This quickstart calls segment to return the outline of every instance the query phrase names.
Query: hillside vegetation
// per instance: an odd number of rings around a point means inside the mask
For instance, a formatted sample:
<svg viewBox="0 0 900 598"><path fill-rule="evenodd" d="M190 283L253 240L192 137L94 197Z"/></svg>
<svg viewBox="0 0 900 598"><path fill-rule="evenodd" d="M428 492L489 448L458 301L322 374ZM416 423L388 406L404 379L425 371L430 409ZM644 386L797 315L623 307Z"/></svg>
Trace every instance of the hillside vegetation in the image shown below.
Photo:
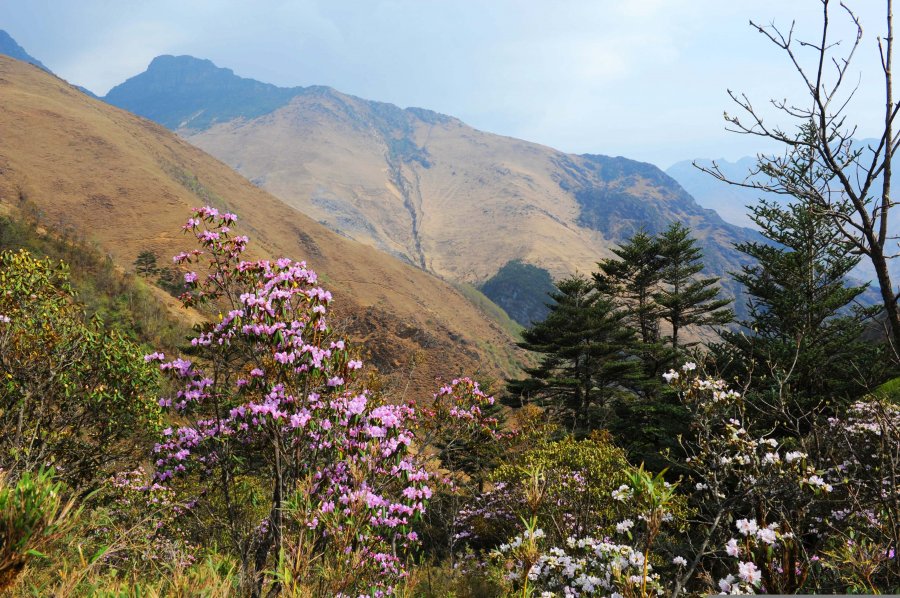
<svg viewBox="0 0 900 598"><path fill-rule="evenodd" d="M495 376L506 372L516 358L510 335L449 285L422 271L339 236L251 184L224 165L159 126L92 99L48 73L0 55L0 126L5 132L0 154L0 210L13 215L25 207L40 211L43 221L57 230L69 230L95 245L121 269L130 270L141 251L151 251L167 262L186 242L180 232L180 215L196 204L207 203L242 213L245 230L253 238L258 255L290 255L303 257L320 271L342 303L340 317L350 336L365 342L375 363L401 380L429 381L464 370L478 371ZM410 361L393 357L401 354L418 355L413 369ZM481 346L492 346L498 360L482 352Z"/></svg>
<svg viewBox="0 0 900 598"><path fill-rule="evenodd" d="M643 227L655 234L674 221L690 226L705 248L709 272L720 275L738 268L742 260L731 244L755 238L754 232L725 223L714 211L702 209L674 180L656 167L620 157L567 154L544 146L477 130L452 117L417 108L402 109L393 105L354 97L326 87L282 89L282 104L273 107L276 88L241 78L206 61L184 56L158 58L147 70L113 89L106 100L177 130L187 140L229 164L255 184L333 230L451 280L481 285L510 261L518 260L547 270L554 277L588 271L618 243ZM234 102L244 102L244 112L220 104L238 87ZM257 114L264 104L269 108L267 114Z"/></svg>

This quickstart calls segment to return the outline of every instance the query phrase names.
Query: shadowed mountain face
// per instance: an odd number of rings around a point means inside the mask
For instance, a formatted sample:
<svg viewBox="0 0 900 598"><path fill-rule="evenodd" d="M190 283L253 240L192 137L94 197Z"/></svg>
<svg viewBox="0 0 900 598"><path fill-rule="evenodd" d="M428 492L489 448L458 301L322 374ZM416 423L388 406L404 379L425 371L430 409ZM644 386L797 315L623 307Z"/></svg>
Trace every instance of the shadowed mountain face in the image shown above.
<svg viewBox="0 0 900 598"><path fill-rule="evenodd" d="M448 284L427 273L332 232L241 177L225 165L160 126L90 98L55 77L13 59L0 56L0 132L0 214L36 208L47 223L93 240L123 268L129 270L141 251L152 251L163 258L194 246L180 231L191 207L208 203L238 214L240 231L251 238L252 257L306 259L335 296L340 330L357 341L363 341L372 361L404 382L411 378L410 395L430 396L435 378L477 373L493 376L513 373L516 352L509 335Z"/></svg>
<svg viewBox="0 0 900 598"><path fill-rule="evenodd" d="M287 89L236 76L231 70L216 68L211 61L184 56L166 56L155 57L146 71L111 89L104 98L107 102L159 123L171 129L183 128L204 129L218 122L225 122L239 118L248 119L270 112L283 105L303 89L299 88Z"/></svg>
<svg viewBox="0 0 900 598"><path fill-rule="evenodd" d="M182 136L230 165L260 187L342 235L374 247L448 279L481 285L515 260L547 270L553 277L592 270L600 258L611 256L609 249L641 228L656 233L675 220L690 226L705 248L710 270L718 275L737 268L741 258L731 245L756 233L724 222L715 212L701 208L676 181L651 164L597 155L572 155L529 142L478 131L456 119L425 110L364 100L323 87L281 89L235 76L231 71L191 57L160 57L146 71L112 90L105 100L178 130Z"/></svg>
<svg viewBox="0 0 900 598"><path fill-rule="evenodd" d="M35 58L30 55L4 30L0 30L0 54L28 63L32 64L48 72L52 72L45 65Z"/></svg>

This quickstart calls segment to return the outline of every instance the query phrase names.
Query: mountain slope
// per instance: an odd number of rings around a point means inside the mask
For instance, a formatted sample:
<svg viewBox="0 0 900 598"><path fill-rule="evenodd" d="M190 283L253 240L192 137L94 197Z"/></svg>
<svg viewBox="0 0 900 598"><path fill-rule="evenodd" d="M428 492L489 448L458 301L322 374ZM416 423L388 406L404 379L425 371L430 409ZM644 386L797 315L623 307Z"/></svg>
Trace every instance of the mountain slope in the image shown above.
<svg viewBox="0 0 900 598"><path fill-rule="evenodd" d="M411 373L420 394L429 391L435 376L480 371L492 376L509 369L513 353L510 337L449 285L424 272L337 235L254 186L221 163L157 125L85 96L55 77L11 59L0 56L0 130L5 131L0 149L0 211L13 212L31 204L43 212L46 221L61 229L70 228L96 242L121 266L129 269L140 251L151 250L164 257L191 246L179 231L190 207L207 202L238 214L240 228L250 236L257 256L286 256L309 261L334 293L343 324L357 340L365 340L377 364L404 377Z"/></svg>
<svg viewBox="0 0 900 598"><path fill-rule="evenodd" d="M538 267L557 277L576 271L590 272L597 260L610 255L609 248L643 227L655 233L674 220L690 225L706 250L711 272L722 274L737 267L741 259L731 244L754 236L753 232L725 223L715 212L703 209L670 177L653 166L622 158L566 154L545 146L475 130L454 118L417 108L404 109L343 94L327 87L283 89L282 104L273 108L275 90L265 84L244 111L221 107L213 98L234 87L250 91L252 83L208 62L185 56L155 60L146 71L112 90L106 100L174 127L185 138L229 164L254 183L332 229L451 280L482 285L508 263L518 260ZM155 117L146 106L151 99L154 106L165 106L165 115Z"/></svg>
<svg viewBox="0 0 900 598"><path fill-rule="evenodd" d="M707 208L714 209L730 222L755 227L750 218L748 206L756 206L761 198L775 204L785 206L793 201L790 196L732 185L719 180L693 166L694 162L707 168L712 167L714 161L706 159L680 161L665 171L675 179L696 198L698 202ZM715 163L724 175L735 181L752 181L767 182L763 175L750 176L757 165L757 157L746 156L736 161L716 160ZM874 271L869 262L864 258L853 272L853 277L864 280L875 280ZM900 237L900 212L894 208L889 219L889 234L893 237ZM878 139L863 139L854 142L853 149L867 153L869 147L877 147ZM893 277L900 277L900 260L891 260L890 267ZM873 189L880 189L883 178L877 177Z"/></svg>
<svg viewBox="0 0 900 598"><path fill-rule="evenodd" d="M666 169L666 173L674 179L695 198L698 203L708 209L713 209L727 221L737 225L750 227L755 226L749 216L748 206L756 205L760 197L777 202L785 201L782 197L774 194L728 184L694 167L694 160L686 160L677 163ZM744 181L750 174L756 165L756 158L748 156L733 162L725 160L714 161L725 175L736 181ZM701 159L695 162L703 167L712 167L713 160Z"/></svg>

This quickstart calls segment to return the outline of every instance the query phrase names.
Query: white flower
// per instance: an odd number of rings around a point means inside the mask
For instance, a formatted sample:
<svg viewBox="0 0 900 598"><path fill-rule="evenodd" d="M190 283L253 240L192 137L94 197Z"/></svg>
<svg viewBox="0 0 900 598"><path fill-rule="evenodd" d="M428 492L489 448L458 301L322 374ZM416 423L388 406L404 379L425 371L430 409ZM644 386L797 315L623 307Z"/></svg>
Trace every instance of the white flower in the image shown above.
<svg viewBox="0 0 900 598"><path fill-rule="evenodd" d="M831 484L826 483L824 479L817 475L812 475L806 480L809 485L821 488L826 492L830 492L834 489Z"/></svg>
<svg viewBox="0 0 900 598"><path fill-rule="evenodd" d="M623 484L616 490L611 493L612 498L617 501L624 502L629 499L633 496L633 491L629 485Z"/></svg>
<svg viewBox="0 0 900 598"><path fill-rule="evenodd" d="M736 527L739 532L744 536L753 535L757 532L758 527L755 519L741 519L736 522Z"/></svg>
<svg viewBox="0 0 900 598"><path fill-rule="evenodd" d="M740 549L738 545L738 540L734 538L731 538L726 545L726 551L729 556L736 557L740 556Z"/></svg>
<svg viewBox="0 0 900 598"><path fill-rule="evenodd" d="M679 379L679 375L675 370L670 370L662 375L667 383L671 383L675 380Z"/></svg>
<svg viewBox="0 0 900 598"><path fill-rule="evenodd" d="M618 533L625 533L631 530L634 526L634 522L630 519L626 519L621 522L617 524L616 528Z"/></svg>
<svg viewBox="0 0 900 598"><path fill-rule="evenodd" d="M672 563L678 566L682 566L682 567L687 565L687 561L684 557L680 556L677 556L672 559Z"/></svg>
<svg viewBox="0 0 900 598"><path fill-rule="evenodd" d="M7 316L3 314L0 314L0 323L10 323L11 321L11 319Z"/></svg>
<svg viewBox="0 0 900 598"><path fill-rule="evenodd" d="M541 528L537 528L531 533L527 529L523 535L526 539L530 537L534 539L539 539L545 537L545 532Z"/></svg>
<svg viewBox="0 0 900 598"><path fill-rule="evenodd" d="M761 573L753 562L741 562L738 567L739 571L739 577L744 581L752 585L758 584L761 579Z"/></svg>
<svg viewBox="0 0 900 598"><path fill-rule="evenodd" d="M758 539L769 545L773 545L777 540L777 535L774 529L770 525L770 527L761 529L757 531L756 535Z"/></svg>
<svg viewBox="0 0 900 598"><path fill-rule="evenodd" d="M698 491L702 491L708 489L708 485L704 483L699 483L699 482L695 485L695 489Z"/></svg>
<svg viewBox="0 0 900 598"><path fill-rule="evenodd" d="M729 574L727 577L719 580L718 585L721 591L727 594L731 592L732 586L735 580L733 575Z"/></svg>
<svg viewBox="0 0 900 598"><path fill-rule="evenodd" d="M686 363L682 365L681 369L685 372L695 371L697 367L696 363L692 362L686 362Z"/></svg>
<svg viewBox="0 0 900 598"><path fill-rule="evenodd" d="M790 451L785 456L785 461L789 463L808 457L805 453L798 451Z"/></svg>

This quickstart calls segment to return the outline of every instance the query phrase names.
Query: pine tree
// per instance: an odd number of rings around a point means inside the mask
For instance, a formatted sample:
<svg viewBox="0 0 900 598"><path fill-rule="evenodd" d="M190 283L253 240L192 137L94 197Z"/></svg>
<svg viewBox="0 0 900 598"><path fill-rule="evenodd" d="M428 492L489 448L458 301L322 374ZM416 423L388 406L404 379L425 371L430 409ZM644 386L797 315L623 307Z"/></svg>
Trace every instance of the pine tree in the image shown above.
<svg viewBox="0 0 900 598"><path fill-rule="evenodd" d="M750 242L737 245L737 249L755 259L755 264L745 266L734 278L747 288L749 319L741 323L750 334L728 333L723 337L747 362L745 369L757 367L754 377L757 388L779 384L781 394L788 394L797 408L810 408L820 401L861 394L865 390L859 377L861 372L871 371L874 346L862 340L863 321L869 314L867 310L851 308L851 304L869 285L847 286L847 277L861 259L850 252L850 247L830 218L800 200L785 207L762 200L752 211L751 217L771 243Z"/></svg>
<svg viewBox="0 0 900 598"><path fill-rule="evenodd" d="M727 306L731 300L719 298L718 278L697 278L704 268L702 260L702 251L688 229L679 223L673 223L659 237L659 251L663 262L661 274L662 289L653 297L662 310L661 317L670 324L672 332L670 339L672 348L677 351L680 347L679 333L687 326L723 325L732 321L733 313Z"/></svg>
<svg viewBox="0 0 900 598"><path fill-rule="evenodd" d="M658 239L641 230L620 246L612 250L618 259L605 259L598 263L599 272L593 274L599 289L605 289L612 293L626 314L624 321L638 332L639 339L635 351L642 361L643 369L640 391L632 400L620 402L616 407L615 421L611 429L620 445L627 449L632 462L642 462L658 470L671 466L660 455L661 451L667 449L674 454L680 450L677 439L687 428L687 415L675 393L663 383L662 374L673 365L677 353L661 339L660 329L662 310L653 297L661 290L662 269L664 264Z"/></svg>
<svg viewBox="0 0 900 598"><path fill-rule="evenodd" d="M597 263L600 273L594 273L595 283L601 288L607 289L622 300L627 311L629 320L640 335L641 343L653 343L659 340L660 309L654 300L653 295L658 290L663 262L659 254L659 245L657 239L641 230L620 246L611 250L620 259L605 259Z"/></svg>
<svg viewBox="0 0 900 598"><path fill-rule="evenodd" d="M144 276L150 276L158 273L159 271L157 264L158 257L152 250L143 250L138 255L136 259L133 263L138 274Z"/></svg>
<svg viewBox="0 0 900 598"><path fill-rule="evenodd" d="M663 343L660 334L662 309L653 297L659 292L664 262L660 254L659 240L641 230L612 252L620 259L605 259L597 263L600 272L593 274L595 283L600 290L614 296L626 315L624 319L639 335L638 352L644 364L646 380L645 391L651 391L651 387L659 385L661 373L669 366L674 358L674 352Z"/></svg>
<svg viewBox="0 0 900 598"><path fill-rule="evenodd" d="M584 432L609 423L610 408L619 399L634 394L627 389L634 388L641 378L641 362L633 356L634 332L623 325L621 312L610 297L601 293L588 278L576 275L557 282L557 292L550 295L554 302L546 319L523 332L522 348L541 354L540 365L526 369L527 378L508 382L508 394L524 402L532 402L548 407L552 415L575 431Z"/></svg>

